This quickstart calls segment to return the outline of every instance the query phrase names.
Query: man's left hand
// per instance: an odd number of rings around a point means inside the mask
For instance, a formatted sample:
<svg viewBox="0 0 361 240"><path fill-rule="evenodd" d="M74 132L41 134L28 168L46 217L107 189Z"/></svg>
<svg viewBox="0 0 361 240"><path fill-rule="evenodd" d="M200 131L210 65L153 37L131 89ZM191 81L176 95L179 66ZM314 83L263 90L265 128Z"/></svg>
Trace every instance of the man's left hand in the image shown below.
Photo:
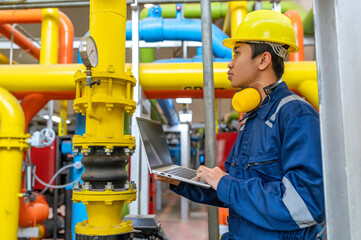
<svg viewBox="0 0 361 240"><path fill-rule="evenodd" d="M209 168L204 166L200 166L197 170L197 177L195 178L202 179L210 185L211 185L213 189L217 190L217 186L221 178L225 175L227 175L227 173L222 170L218 167L213 168Z"/></svg>

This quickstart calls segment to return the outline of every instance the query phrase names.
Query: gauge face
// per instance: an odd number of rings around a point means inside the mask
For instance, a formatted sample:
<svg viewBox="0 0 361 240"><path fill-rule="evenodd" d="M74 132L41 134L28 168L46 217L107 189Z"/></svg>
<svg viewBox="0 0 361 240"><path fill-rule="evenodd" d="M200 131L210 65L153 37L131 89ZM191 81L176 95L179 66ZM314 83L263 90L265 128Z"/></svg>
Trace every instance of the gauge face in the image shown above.
<svg viewBox="0 0 361 240"><path fill-rule="evenodd" d="M98 64L98 53L96 44L94 40L91 36L87 36L89 37L82 37L80 40L79 50L80 54L82 60L84 65L87 67L96 67Z"/></svg>

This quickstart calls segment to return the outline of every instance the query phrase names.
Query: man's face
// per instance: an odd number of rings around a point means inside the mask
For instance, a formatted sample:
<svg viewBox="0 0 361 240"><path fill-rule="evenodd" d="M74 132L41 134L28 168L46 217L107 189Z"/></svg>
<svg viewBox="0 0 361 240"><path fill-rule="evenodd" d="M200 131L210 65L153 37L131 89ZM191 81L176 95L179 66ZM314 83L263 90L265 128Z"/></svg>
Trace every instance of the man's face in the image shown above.
<svg viewBox="0 0 361 240"><path fill-rule="evenodd" d="M237 43L234 48L233 53L234 51L234 56L232 60L228 65L229 71L227 72L228 78L231 82L232 87L236 88L240 88L245 87L253 83L256 79L258 73L257 57L254 59L252 59L252 49L250 45L243 43Z"/></svg>

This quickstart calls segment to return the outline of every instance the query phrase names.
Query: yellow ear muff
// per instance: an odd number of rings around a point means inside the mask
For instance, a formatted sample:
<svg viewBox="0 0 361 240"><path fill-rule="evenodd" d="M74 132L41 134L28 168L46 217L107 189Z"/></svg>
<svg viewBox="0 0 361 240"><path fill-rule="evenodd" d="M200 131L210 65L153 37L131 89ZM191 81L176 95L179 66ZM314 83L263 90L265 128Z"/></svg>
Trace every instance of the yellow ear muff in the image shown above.
<svg viewBox="0 0 361 240"><path fill-rule="evenodd" d="M242 90L238 92L233 96L232 101L232 105L233 107L237 112L244 113L248 112L254 109L260 105L261 101L261 96L259 92L259 91L254 88L249 87Z"/></svg>

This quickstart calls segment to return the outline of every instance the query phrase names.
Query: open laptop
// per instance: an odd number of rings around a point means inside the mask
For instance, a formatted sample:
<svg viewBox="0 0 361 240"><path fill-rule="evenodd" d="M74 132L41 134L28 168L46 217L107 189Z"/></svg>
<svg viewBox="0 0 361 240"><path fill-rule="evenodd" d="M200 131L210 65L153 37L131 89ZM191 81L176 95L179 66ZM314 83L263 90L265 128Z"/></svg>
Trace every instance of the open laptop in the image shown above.
<svg viewBox="0 0 361 240"><path fill-rule="evenodd" d="M148 165L150 169L150 172L159 175L178 180L199 186L206 188L210 188L210 185L201 181L193 180L196 176L196 170L182 167L177 165L173 164L166 140L164 132L162 126L159 122L140 118L136 118L139 128L141 137L144 144L148 160Z"/></svg>

